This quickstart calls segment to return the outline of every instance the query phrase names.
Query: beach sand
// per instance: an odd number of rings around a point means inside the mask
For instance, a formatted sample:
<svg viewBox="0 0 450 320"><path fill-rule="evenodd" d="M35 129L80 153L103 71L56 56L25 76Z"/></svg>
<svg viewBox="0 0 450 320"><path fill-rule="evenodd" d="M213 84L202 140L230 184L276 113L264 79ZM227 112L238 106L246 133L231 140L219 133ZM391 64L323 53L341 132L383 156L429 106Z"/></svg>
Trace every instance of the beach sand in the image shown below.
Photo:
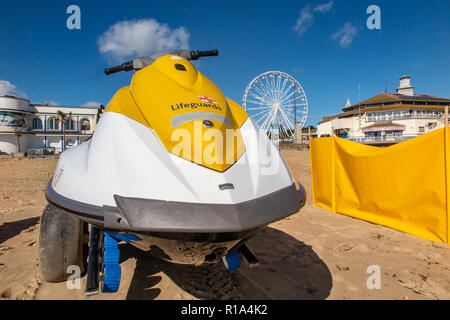
<svg viewBox="0 0 450 320"><path fill-rule="evenodd" d="M308 151L282 151L285 159L296 177L305 187L308 197L306 206L297 214L271 225L252 239L248 245L260 259L260 267L250 269L245 265L234 273L227 273L222 265L196 267L172 265L149 256L127 244L121 244L122 280L119 291L114 294L102 294L88 299L416 299L450 299L450 246L422 239L380 226L329 212L312 205L309 155ZM53 284L41 282L38 269L38 247L40 215L46 204L44 189L56 165L56 160L0 159L0 299L87 299L84 295L85 275L80 290L69 290L65 283ZM367 268L372 265L379 266L381 273L381 289L367 289Z"/></svg>

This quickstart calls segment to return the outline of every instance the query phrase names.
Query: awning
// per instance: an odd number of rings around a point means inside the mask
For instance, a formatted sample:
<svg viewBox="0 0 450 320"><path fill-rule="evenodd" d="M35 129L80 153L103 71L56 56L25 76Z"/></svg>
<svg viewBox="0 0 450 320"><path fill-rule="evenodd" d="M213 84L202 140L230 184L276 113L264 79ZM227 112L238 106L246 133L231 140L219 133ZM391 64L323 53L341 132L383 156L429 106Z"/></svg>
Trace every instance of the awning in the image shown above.
<svg viewBox="0 0 450 320"><path fill-rule="evenodd" d="M397 124L390 122L392 123L386 123L374 124L364 128L362 128L362 132L370 132L389 131L403 131L405 130L405 126L403 125Z"/></svg>

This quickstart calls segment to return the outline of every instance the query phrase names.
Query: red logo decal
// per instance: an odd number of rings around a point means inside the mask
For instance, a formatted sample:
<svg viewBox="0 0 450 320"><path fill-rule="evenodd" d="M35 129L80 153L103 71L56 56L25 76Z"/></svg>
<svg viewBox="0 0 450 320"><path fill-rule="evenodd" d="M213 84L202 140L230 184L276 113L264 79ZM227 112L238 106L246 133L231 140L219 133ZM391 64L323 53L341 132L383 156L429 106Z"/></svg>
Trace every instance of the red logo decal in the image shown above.
<svg viewBox="0 0 450 320"><path fill-rule="evenodd" d="M206 103L217 104L218 104L214 99L207 97L203 96L199 96L200 100Z"/></svg>

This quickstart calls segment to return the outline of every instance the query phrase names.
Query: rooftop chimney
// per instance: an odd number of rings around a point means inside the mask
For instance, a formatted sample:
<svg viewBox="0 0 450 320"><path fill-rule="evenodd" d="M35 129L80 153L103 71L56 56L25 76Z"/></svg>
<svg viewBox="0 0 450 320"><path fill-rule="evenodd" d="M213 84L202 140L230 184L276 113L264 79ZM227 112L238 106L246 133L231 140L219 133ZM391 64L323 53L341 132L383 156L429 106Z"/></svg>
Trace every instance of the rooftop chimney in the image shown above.
<svg viewBox="0 0 450 320"><path fill-rule="evenodd" d="M397 90L397 92L398 94L410 96L414 96L414 88L411 84L410 81L411 77L407 75L403 75L405 76L400 77L400 86Z"/></svg>

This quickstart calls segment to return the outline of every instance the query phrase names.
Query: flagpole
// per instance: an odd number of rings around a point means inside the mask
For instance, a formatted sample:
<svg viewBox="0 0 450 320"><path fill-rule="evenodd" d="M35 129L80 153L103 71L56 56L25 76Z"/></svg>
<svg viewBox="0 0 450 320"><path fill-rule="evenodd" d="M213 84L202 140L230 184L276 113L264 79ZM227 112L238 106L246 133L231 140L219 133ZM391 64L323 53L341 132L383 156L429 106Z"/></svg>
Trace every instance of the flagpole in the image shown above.
<svg viewBox="0 0 450 320"><path fill-rule="evenodd" d="M295 71L295 67L293 71L294 81L294 123L297 122L297 118L296 101L296 84Z"/></svg>

